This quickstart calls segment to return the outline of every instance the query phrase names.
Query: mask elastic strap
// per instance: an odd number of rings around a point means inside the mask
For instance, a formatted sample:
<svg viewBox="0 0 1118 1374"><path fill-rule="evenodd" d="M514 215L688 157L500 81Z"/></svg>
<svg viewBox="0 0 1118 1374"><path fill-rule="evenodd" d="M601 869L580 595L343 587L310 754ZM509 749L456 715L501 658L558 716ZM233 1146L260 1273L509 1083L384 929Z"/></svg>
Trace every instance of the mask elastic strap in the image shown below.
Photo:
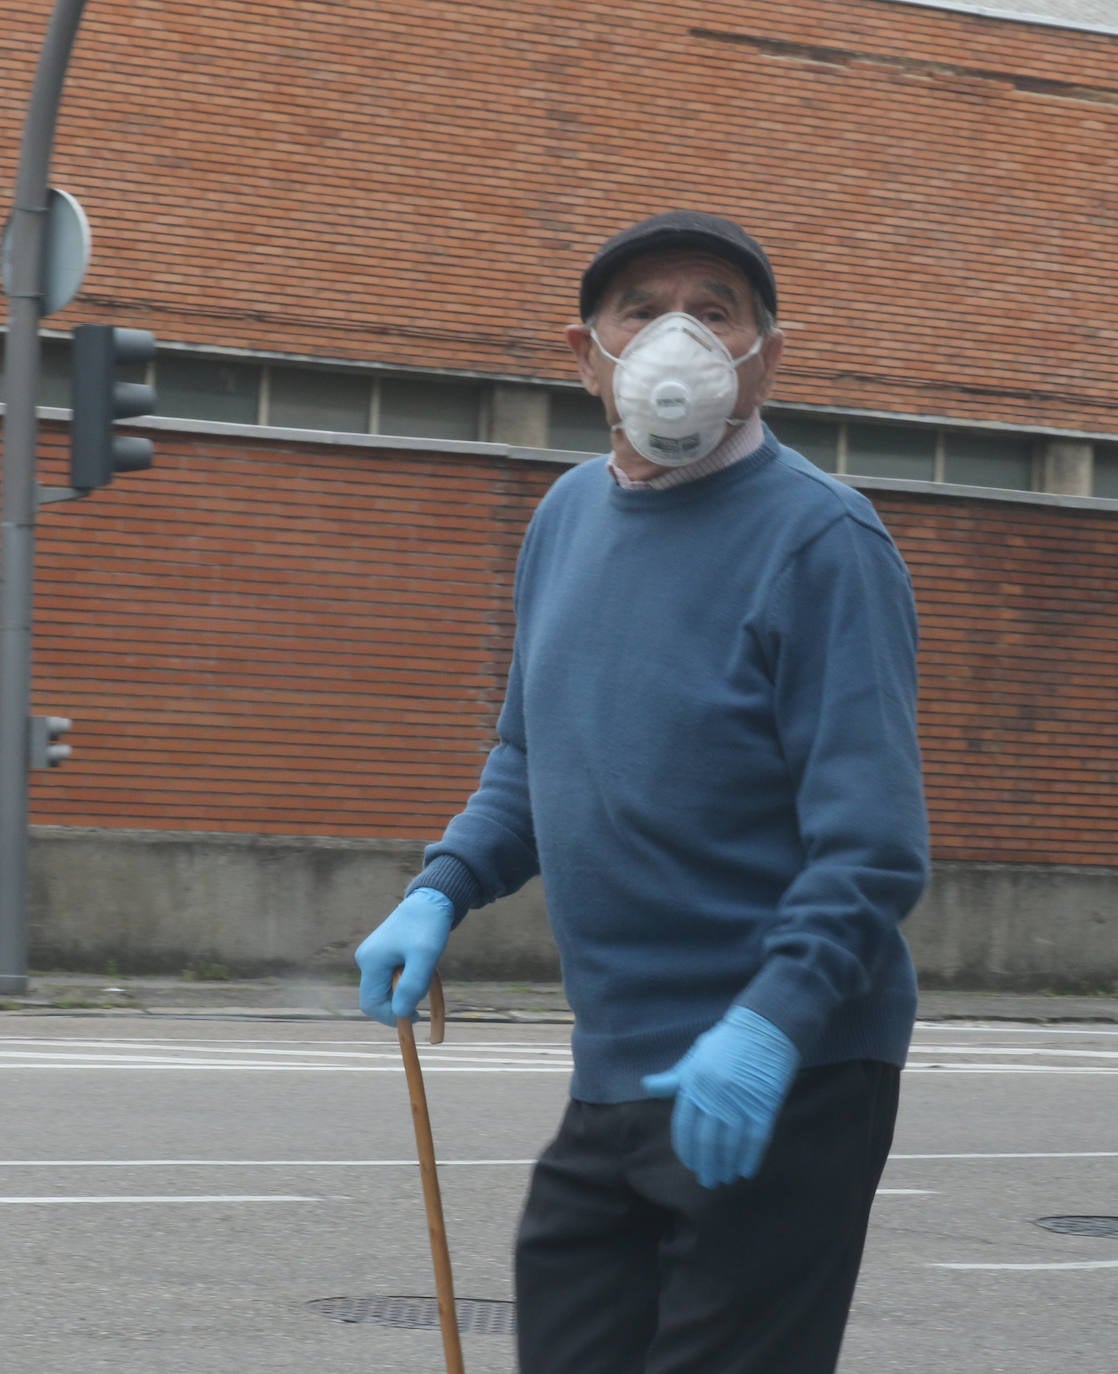
<svg viewBox="0 0 1118 1374"><path fill-rule="evenodd" d="M589 329L590 336L602 354L608 359L614 362L615 364L620 362L620 358L606 350L603 345L594 326L590 326Z"/></svg>
<svg viewBox="0 0 1118 1374"><path fill-rule="evenodd" d="M736 367L742 364L758 354L761 350L765 341L765 336L761 334L746 353L737 358L732 359L733 365Z"/></svg>

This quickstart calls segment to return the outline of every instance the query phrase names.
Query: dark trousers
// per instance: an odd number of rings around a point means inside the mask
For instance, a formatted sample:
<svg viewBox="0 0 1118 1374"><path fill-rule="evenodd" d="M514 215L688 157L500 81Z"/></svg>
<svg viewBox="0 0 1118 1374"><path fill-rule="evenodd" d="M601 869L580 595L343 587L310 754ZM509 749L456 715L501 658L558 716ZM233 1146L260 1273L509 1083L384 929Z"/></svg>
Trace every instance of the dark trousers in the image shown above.
<svg viewBox="0 0 1118 1374"><path fill-rule="evenodd" d="M536 1165L519 1232L516 1257L520 1374L830 1374L834 1372L858 1272L872 1200L890 1148L897 1107L899 1071L883 1063L860 1061L804 1070L797 1077L758 1176L707 1191L675 1158L668 1135L672 1103L652 1100L606 1105L571 1102L557 1136Z"/></svg>

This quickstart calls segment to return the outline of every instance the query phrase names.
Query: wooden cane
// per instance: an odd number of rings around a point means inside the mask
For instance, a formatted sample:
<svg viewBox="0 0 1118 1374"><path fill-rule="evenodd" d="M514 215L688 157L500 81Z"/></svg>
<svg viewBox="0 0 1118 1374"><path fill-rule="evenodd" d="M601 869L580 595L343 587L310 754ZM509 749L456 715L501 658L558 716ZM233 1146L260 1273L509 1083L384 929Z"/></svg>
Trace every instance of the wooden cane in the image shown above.
<svg viewBox="0 0 1118 1374"><path fill-rule="evenodd" d="M411 1019L397 1018L397 1031L406 1074L417 1147L431 1252L436 1284L438 1310L448 1374L465 1374L457 1318L452 1272L436 1166L435 1150L421 1068ZM441 980L436 970L430 989L430 1044L442 1043L445 1032L445 1004Z"/></svg>

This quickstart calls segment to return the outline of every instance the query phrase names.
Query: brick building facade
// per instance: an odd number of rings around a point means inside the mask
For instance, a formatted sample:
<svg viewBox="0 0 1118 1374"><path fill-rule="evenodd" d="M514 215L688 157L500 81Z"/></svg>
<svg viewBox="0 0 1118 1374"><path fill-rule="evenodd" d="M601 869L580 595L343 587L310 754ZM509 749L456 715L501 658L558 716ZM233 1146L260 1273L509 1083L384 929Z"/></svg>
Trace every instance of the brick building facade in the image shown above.
<svg viewBox="0 0 1118 1374"><path fill-rule="evenodd" d="M94 261L76 303L44 324L62 362L69 329L92 320L155 330L161 398L209 377L228 393L210 414L189 399L152 423L157 467L39 518L34 708L75 717L73 761L33 783L36 924L42 956L178 961L199 948L235 963L292 963L366 919L353 893L392 894L418 848L467 797L490 741L511 639L509 594L518 538L537 499L574 455L558 418L581 404L562 340L583 261L609 231L645 213L686 203L735 215L768 245L778 273L788 350L769 421L871 495L912 567L923 624L923 738L938 872L975 880L970 902L1004 904L1010 928L1028 904L1074 913L1096 941L1068 984L1118 979L1118 936L1099 899L1118 860L1118 739L1112 726L1118 499L1118 286L1107 269L1118 213L1112 154L1118 132L1117 36L888 0L591 5L211 3L173 8L143 0L90 5L75 53L56 145L53 181L80 198L94 227ZM239 944L193 907L192 884L164 862L156 892L129 856L161 832L188 847L190 873L220 869L221 837L266 838L320 865L327 850L375 876L334 901L317 888L287 937L270 888L264 915L230 888L251 931ZM10 185L35 56L50 5L0 3L5 33L0 181ZM1029 925L964 955L918 933L933 976L1044 981L1042 948L991 954L1001 940L1044 941ZM357 396L355 421L299 429L277 423L337 389ZM44 410L42 480L64 480L65 413ZM91 834L117 857L98 890L79 839ZM463 396L477 398L467 438L440 424ZM73 913L76 892L107 915L94 936ZM396 395L405 417L383 427Z"/></svg>

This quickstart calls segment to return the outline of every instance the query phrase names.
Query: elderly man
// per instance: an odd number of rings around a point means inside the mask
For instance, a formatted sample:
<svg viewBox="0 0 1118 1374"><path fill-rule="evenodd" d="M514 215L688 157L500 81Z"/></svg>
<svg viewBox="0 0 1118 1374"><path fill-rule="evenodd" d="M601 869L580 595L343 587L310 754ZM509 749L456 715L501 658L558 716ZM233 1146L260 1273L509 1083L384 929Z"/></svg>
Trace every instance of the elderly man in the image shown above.
<svg viewBox="0 0 1118 1374"><path fill-rule="evenodd" d="M836 1365L876 1186L888 1152L916 1000L913 968L899 928L926 882L926 828L915 720L915 615L907 569L869 502L780 444L759 418L783 352L774 272L761 246L730 220L697 212L669 212L630 226L602 245L581 279L581 318L566 331L585 387L604 401L613 453L565 472L541 502L524 539L516 581L517 638L496 744L465 810L451 822L402 902L358 949L362 1011L386 1023L413 1013L455 923L540 873L574 1018L572 1097L557 1136L538 1162L521 1222L516 1259L521 1374L829 1374Z"/></svg>

